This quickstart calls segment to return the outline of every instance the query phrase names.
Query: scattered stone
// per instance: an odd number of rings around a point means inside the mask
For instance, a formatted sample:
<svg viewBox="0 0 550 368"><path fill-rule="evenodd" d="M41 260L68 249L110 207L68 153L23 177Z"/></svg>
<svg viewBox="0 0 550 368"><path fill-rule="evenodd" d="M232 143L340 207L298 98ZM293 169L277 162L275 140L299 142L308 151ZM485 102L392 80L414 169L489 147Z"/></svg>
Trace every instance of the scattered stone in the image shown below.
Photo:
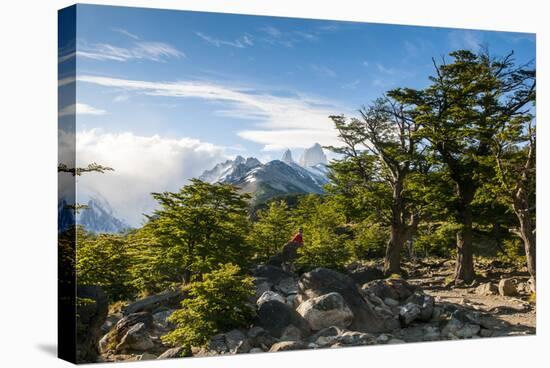
<svg viewBox="0 0 550 368"><path fill-rule="evenodd" d="M476 324L466 323L463 327L454 333L457 337L465 339L474 337L476 335L480 332L480 326Z"/></svg>
<svg viewBox="0 0 550 368"><path fill-rule="evenodd" d="M403 306L400 308L399 317L400 320L403 325L406 326L413 322L415 320L421 315L421 311L420 307L416 304L412 303L407 303L407 304Z"/></svg>
<svg viewBox="0 0 550 368"><path fill-rule="evenodd" d="M170 309L159 312L158 312L152 315L153 319L153 321L159 325L164 328L168 328L171 324L172 323L168 322L168 318L175 312L175 309Z"/></svg>
<svg viewBox="0 0 550 368"><path fill-rule="evenodd" d="M377 280L364 284L362 287L363 290L371 293L382 299L389 298L394 299L398 301L403 301L413 294L416 289L413 285L411 285L401 278L393 278L391 279Z"/></svg>
<svg viewBox="0 0 550 368"><path fill-rule="evenodd" d="M277 343L276 343L270 348L269 352L287 351L305 349L309 346L303 342L299 341L282 341Z"/></svg>
<svg viewBox="0 0 550 368"><path fill-rule="evenodd" d="M376 338L376 342L379 344L385 344L389 342L390 340L390 336L386 334L381 334Z"/></svg>
<svg viewBox="0 0 550 368"><path fill-rule="evenodd" d="M397 300L390 298L386 298L383 300L384 304L388 305L390 307L395 307L399 305L399 302Z"/></svg>
<svg viewBox="0 0 550 368"><path fill-rule="evenodd" d="M285 295L297 294L298 292L298 281L292 277L287 277L283 279L277 284L276 288L280 291Z"/></svg>
<svg viewBox="0 0 550 368"><path fill-rule="evenodd" d="M293 325L301 330L303 336L308 336L310 332L309 323L295 310L286 304L276 300L270 300L261 304L257 312L257 317L256 324L262 327L266 330L273 336L279 338L282 334L285 328L290 325Z"/></svg>
<svg viewBox="0 0 550 368"><path fill-rule="evenodd" d="M284 329L280 339L282 341L298 341L302 339L302 332L296 327L292 325L289 325Z"/></svg>
<svg viewBox="0 0 550 368"><path fill-rule="evenodd" d="M251 349L250 349L249 353L252 354L256 353L260 353L264 352L264 350L260 348L253 348Z"/></svg>
<svg viewBox="0 0 550 368"><path fill-rule="evenodd" d="M488 282L478 286L475 290L475 293L479 295L485 295L483 296L491 295L495 295L499 292L498 287L494 284L490 282Z"/></svg>
<svg viewBox="0 0 550 368"><path fill-rule="evenodd" d="M278 293L270 290L266 291L265 291L257 301L256 303L259 308L264 302L265 302L274 300L283 303L287 302L286 301L284 297Z"/></svg>
<svg viewBox="0 0 550 368"><path fill-rule="evenodd" d="M168 359L181 357L184 353L184 349L181 347L175 347L167 350L157 357L158 360L164 359Z"/></svg>
<svg viewBox="0 0 550 368"><path fill-rule="evenodd" d="M385 278L384 277L384 272L378 268L374 267L369 267L360 265L356 265L355 267L348 270L348 274L357 284L362 285L371 281Z"/></svg>
<svg viewBox="0 0 550 368"><path fill-rule="evenodd" d="M330 326L347 327L352 323L353 318L353 314L341 294L334 292L332 292L321 296L310 299L304 302L297 308L297 312L307 320L312 330L317 331Z"/></svg>
<svg viewBox="0 0 550 368"><path fill-rule="evenodd" d="M421 312L418 318L425 322L429 321L432 317L435 302L433 297L424 293L420 291L415 291L411 296L407 298L406 303L411 303L415 304L419 307Z"/></svg>
<svg viewBox="0 0 550 368"><path fill-rule="evenodd" d="M227 347L230 351L239 352L247 352L251 348L247 338L245 334L239 330L235 329L224 334L225 336L225 343Z"/></svg>
<svg viewBox="0 0 550 368"><path fill-rule="evenodd" d="M142 351L146 351L150 349L154 348L155 345L151 339L146 327L145 323L141 322L132 326L126 333L123 337L120 342L116 347L116 352Z"/></svg>
<svg viewBox="0 0 550 368"><path fill-rule="evenodd" d="M353 320L350 328L357 331L372 332L384 332L390 329L385 324L385 320L375 312L363 297L354 281L348 276L332 270L324 268L317 268L309 272L305 273L300 277L299 286L300 295L305 300L321 296L332 292L336 292L340 294L353 314Z"/></svg>
<svg viewBox="0 0 550 368"><path fill-rule="evenodd" d="M157 356L153 354L149 353L146 352L146 353L139 355L136 358L137 361L152 360L153 360L157 359Z"/></svg>
<svg viewBox="0 0 550 368"><path fill-rule="evenodd" d="M498 285L498 290L500 295L503 296L516 296L517 294L517 290L516 285L514 281L516 280L508 278L506 279L501 279Z"/></svg>

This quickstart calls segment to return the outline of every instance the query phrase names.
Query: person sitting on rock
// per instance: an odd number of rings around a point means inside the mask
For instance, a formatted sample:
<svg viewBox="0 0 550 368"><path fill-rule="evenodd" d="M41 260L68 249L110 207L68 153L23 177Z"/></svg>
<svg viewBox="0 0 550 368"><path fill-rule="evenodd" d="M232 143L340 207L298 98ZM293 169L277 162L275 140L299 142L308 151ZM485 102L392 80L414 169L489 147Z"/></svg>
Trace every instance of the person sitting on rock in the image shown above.
<svg viewBox="0 0 550 368"><path fill-rule="evenodd" d="M295 242L301 244L303 244L303 236L302 238L303 229L300 227L297 234L292 238L291 242Z"/></svg>

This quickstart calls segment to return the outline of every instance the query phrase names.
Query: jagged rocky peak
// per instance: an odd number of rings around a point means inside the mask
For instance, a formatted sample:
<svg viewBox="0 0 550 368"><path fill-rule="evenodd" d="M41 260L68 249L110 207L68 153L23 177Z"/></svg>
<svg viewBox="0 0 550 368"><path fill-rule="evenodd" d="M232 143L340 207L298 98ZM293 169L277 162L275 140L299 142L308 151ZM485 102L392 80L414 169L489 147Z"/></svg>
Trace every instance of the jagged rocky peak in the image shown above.
<svg viewBox="0 0 550 368"><path fill-rule="evenodd" d="M316 142L312 147L305 149L300 159L300 164L304 167L311 167L320 164L327 165L327 158L320 144Z"/></svg>
<svg viewBox="0 0 550 368"><path fill-rule="evenodd" d="M294 161L292 157L292 153L290 149L287 149L284 153L281 160L286 163L294 163Z"/></svg>

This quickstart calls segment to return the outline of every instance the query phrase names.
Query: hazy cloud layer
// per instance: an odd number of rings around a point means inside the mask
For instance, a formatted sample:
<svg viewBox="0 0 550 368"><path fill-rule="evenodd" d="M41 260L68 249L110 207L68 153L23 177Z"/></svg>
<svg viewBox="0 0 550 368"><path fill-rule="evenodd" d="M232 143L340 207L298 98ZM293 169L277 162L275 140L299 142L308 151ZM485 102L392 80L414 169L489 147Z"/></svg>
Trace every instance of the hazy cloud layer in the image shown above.
<svg viewBox="0 0 550 368"><path fill-rule="evenodd" d="M191 178L199 176L204 170L227 158L224 148L194 139L187 138L175 139L158 136L138 136L131 133L113 134L94 129L77 133L77 166L85 166L92 162L112 167L115 171L102 174L96 173L85 174L78 178L79 184L102 194L116 210L116 214L134 226L138 226L143 219L142 213L150 213L157 204L150 196L150 192L176 191Z"/></svg>

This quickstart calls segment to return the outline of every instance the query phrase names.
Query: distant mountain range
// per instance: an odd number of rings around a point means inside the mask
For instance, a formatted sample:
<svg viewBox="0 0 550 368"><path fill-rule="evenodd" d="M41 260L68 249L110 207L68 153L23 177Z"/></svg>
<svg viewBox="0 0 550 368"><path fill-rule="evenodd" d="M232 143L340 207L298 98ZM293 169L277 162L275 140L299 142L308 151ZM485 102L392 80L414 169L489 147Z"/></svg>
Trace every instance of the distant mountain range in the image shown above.
<svg viewBox="0 0 550 368"><path fill-rule="evenodd" d="M245 158L239 155L233 160L229 160L219 163L209 170L204 171L198 179L211 183L227 183L237 186L241 192L251 194L255 203L262 203L274 197L295 194L313 193L322 194L324 185L328 183L327 157L318 143L303 151L298 163L294 161L291 150L286 150L280 160L273 160L264 164L254 157ZM125 231L131 228L123 219L119 218L107 200L98 193L79 185L77 203L88 206L80 210L76 215L76 223L82 226L88 231L95 233L117 233ZM61 195L58 204L58 215L59 231L65 230L75 222L75 212L70 206L73 202L69 201L67 196Z"/></svg>
<svg viewBox="0 0 550 368"><path fill-rule="evenodd" d="M78 197L77 201L79 205L86 205L87 207L79 210L76 214L76 224L83 226L88 231L95 233L117 233L122 232L131 228L126 222L116 217L116 216L108 201L98 193L93 192L85 188L78 186ZM75 223L75 211L70 206L75 203L70 203L66 196L61 196L58 205L58 230L63 231Z"/></svg>
<svg viewBox="0 0 550 368"><path fill-rule="evenodd" d="M317 143L311 147L305 150L299 160L300 164L294 162L291 150L286 150L280 160L273 160L263 164L257 159L253 157L245 158L239 155L233 160L228 160L218 164L211 169L203 172L199 179L210 183L227 183L239 187L242 192L251 194L256 202L262 202L277 196L290 194L313 193L323 194L323 187L328 181L327 159L321 146Z"/></svg>

